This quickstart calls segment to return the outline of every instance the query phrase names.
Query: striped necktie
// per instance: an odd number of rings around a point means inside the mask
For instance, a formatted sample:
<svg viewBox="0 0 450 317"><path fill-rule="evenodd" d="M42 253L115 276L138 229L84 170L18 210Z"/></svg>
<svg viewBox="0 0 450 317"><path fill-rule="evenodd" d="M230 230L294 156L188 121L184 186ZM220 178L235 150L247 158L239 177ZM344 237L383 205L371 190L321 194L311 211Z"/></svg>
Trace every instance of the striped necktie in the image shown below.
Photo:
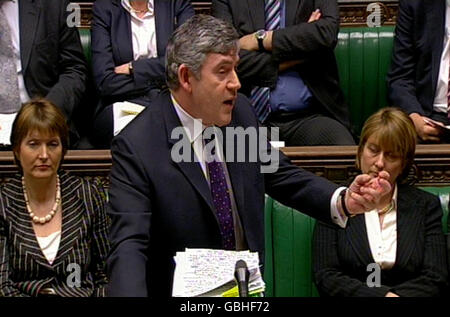
<svg viewBox="0 0 450 317"><path fill-rule="evenodd" d="M18 82L18 78L16 64L16 58L12 42L10 27L1 7L4 5L5 0L0 0L0 113L14 113L18 111L21 106Z"/></svg>
<svg viewBox="0 0 450 317"><path fill-rule="evenodd" d="M270 105L270 87L254 87L251 92L250 100L255 108L256 113L258 118L260 122L264 122L267 118L271 110ZM270 30L276 30L280 28L281 16L281 0L265 0L265 29L269 31Z"/></svg>

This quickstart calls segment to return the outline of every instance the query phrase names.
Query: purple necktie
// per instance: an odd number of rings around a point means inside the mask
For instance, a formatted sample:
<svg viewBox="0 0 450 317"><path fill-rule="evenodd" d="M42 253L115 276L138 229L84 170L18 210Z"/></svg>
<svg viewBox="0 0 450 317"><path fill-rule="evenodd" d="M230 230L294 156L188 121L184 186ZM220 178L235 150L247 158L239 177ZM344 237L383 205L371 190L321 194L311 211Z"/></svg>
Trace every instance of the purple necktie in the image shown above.
<svg viewBox="0 0 450 317"><path fill-rule="evenodd" d="M234 227L231 204L230 194L225 175L222 163L215 160L215 147L213 147L211 152L214 156L214 160L211 162L207 162L212 198L220 228L224 249L229 250L235 250L235 242ZM205 145L210 142L214 142L214 136L208 140L205 139Z"/></svg>

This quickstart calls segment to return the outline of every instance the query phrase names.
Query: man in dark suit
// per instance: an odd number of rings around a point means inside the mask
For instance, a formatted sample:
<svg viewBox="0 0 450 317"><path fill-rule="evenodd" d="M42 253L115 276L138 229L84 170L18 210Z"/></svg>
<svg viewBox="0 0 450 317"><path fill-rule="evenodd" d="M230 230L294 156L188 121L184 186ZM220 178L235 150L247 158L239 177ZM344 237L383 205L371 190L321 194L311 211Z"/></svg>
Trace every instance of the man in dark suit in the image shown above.
<svg viewBox="0 0 450 317"><path fill-rule="evenodd" d="M286 142L286 146L305 145L345 145L354 144L354 140L349 131L349 113L339 86L338 71L334 53L339 27L339 17L337 1L323 0L245 0L212 0L212 14L233 24L240 36L241 54L241 61L238 68L238 74L243 86L242 92L250 97L261 122L270 127L279 127L281 140ZM262 86L270 90L265 98L258 91Z"/></svg>
<svg viewBox="0 0 450 317"><path fill-rule="evenodd" d="M235 70L238 62L238 35L230 24L208 15L195 15L176 30L167 45L166 61L167 83L170 90L162 93L113 140L108 213L112 222L110 236L112 247L107 263L109 279L109 296L170 296L174 269L174 254L187 248L206 248L259 251L261 260L264 258L264 192L286 204L324 221L344 226L350 213L359 213L369 209L383 192L388 191L387 174L381 175L381 188L375 189L368 187L371 176L359 175L347 191L328 181L296 167L281 153L268 147L267 139L263 139L258 149L252 148L261 136L253 110L248 100L237 92L241 86ZM234 132L246 133L244 146L235 140ZM272 163L276 168L269 170L263 162ZM265 160L260 153L269 154L273 160ZM215 140L207 142L213 129ZM261 170L269 172L262 175Z"/></svg>
<svg viewBox="0 0 450 317"><path fill-rule="evenodd" d="M448 114L448 104L450 56L449 46L450 14L450 6L448 1L444 0L429 1L425 0L400 0L399 5L399 15L396 25L394 45L391 68L388 74L389 98L392 105L397 106L405 110L412 119L421 142L450 142L450 133L441 125L450 125Z"/></svg>
<svg viewBox="0 0 450 317"><path fill-rule="evenodd" d="M179 0L130 1L112 0L96 0L93 7L92 41L93 73L101 99L95 112L94 129L96 146L109 148L114 134L113 105L117 102L129 101L144 106L148 106L150 102L160 91L165 85L164 62L165 50L169 37L176 28L193 15L194 11L189 1Z"/></svg>
<svg viewBox="0 0 450 317"><path fill-rule="evenodd" d="M78 135L72 119L75 111L81 100L85 91L86 71L85 59L82 49L77 28L68 26L68 10L69 0L60 1L44 0L22 0L18 1L0 1L2 14L7 23L4 27L9 27L12 49L10 56L15 63L17 72L10 72L13 79L12 90L6 91L0 89L0 94L5 95L9 94L10 99L15 104L2 113L14 113L20 108L20 104L38 96L45 97L61 108L70 124L72 145L77 139ZM8 64L2 58L2 65ZM0 76L5 76L5 71ZM8 77L1 80L8 80Z"/></svg>

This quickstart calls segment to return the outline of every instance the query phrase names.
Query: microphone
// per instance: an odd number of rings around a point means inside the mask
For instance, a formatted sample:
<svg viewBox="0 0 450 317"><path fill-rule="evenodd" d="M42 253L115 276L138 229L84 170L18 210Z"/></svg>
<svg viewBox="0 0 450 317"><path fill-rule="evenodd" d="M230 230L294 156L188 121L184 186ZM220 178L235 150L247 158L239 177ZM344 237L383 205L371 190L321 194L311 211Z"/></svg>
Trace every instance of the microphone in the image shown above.
<svg viewBox="0 0 450 317"><path fill-rule="evenodd" d="M239 297L248 297L248 290L249 276L250 274L248 270L246 262L242 260L238 260L236 263L235 268L235 278L237 282L238 286L239 293Z"/></svg>

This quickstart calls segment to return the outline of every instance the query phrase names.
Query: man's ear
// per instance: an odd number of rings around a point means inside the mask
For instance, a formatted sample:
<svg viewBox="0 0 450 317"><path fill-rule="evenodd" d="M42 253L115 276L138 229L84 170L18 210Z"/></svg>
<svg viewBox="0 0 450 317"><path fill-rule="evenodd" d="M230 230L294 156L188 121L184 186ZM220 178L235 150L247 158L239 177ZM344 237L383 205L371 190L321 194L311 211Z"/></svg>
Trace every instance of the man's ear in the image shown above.
<svg viewBox="0 0 450 317"><path fill-rule="evenodd" d="M178 77L180 85L181 88L190 93L192 90L191 82L193 77L193 75L189 68L185 64L181 64L178 69Z"/></svg>

